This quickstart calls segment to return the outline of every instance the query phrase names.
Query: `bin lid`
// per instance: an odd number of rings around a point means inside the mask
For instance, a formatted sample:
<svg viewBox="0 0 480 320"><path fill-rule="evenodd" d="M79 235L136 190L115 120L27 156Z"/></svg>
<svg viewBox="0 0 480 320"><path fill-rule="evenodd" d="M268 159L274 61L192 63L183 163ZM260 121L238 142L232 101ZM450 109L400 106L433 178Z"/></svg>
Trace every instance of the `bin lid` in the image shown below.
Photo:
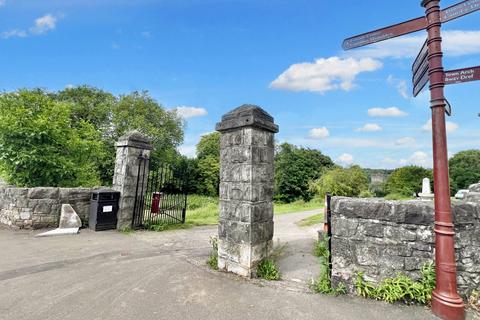
<svg viewBox="0 0 480 320"><path fill-rule="evenodd" d="M101 188L103 189L96 189L91 192L94 194L120 194L120 191L118 191L111 189L105 188Z"/></svg>

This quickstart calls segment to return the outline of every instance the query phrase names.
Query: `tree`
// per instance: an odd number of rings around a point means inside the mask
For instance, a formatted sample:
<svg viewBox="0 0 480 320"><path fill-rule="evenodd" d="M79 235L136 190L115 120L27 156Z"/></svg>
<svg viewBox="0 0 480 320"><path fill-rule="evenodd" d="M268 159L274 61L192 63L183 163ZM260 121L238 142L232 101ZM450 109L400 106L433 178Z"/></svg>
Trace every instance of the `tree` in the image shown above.
<svg viewBox="0 0 480 320"><path fill-rule="evenodd" d="M71 104L71 115L72 125L78 127L79 123L86 122L91 124L100 135L101 148L97 158L97 165L99 172L102 185L111 185L115 161L115 143L117 138L114 134L112 123L113 112L117 99L112 94L96 88L85 85L66 89L50 95L57 100Z"/></svg>
<svg viewBox="0 0 480 320"><path fill-rule="evenodd" d="M466 189L471 184L480 182L480 150L467 150L459 152L452 157L449 161L450 182L452 194L456 193L460 189Z"/></svg>
<svg viewBox="0 0 480 320"><path fill-rule="evenodd" d="M0 95L0 167L3 175L8 182L20 186L56 186L60 187L87 186L99 185L99 174L96 166L97 156L101 149L99 134L91 124L81 119L73 125L71 117L72 113L71 104L57 101L41 90L21 90L19 91Z"/></svg>
<svg viewBox="0 0 480 320"><path fill-rule="evenodd" d="M433 178L432 175L432 170L423 168L418 166L408 166L404 167L395 169L389 177L387 181L387 191L390 193L400 194L406 196L412 196L413 193L418 193L422 191L422 182L424 178L429 178L432 183Z"/></svg>
<svg viewBox="0 0 480 320"><path fill-rule="evenodd" d="M153 169L157 168L160 163L165 162L172 163L177 157L176 147L178 147L183 140L183 121L174 110L166 110L160 105L145 91L143 92L134 92L128 95L124 95L120 97L118 103L114 105L112 123L114 130L114 134L115 140L128 131L137 130L143 133L151 138L154 149L151 154L151 165Z"/></svg>
<svg viewBox="0 0 480 320"><path fill-rule="evenodd" d="M368 176L362 168L356 165L347 168L335 167L326 171L321 177L310 184L310 190L315 193L323 197L327 193L337 196L343 196L356 197L368 190Z"/></svg>
<svg viewBox="0 0 480 320"><path fill-rule="evenodd" d="M77 186L108 185L112 183L115 155L115 143L121 135L131 130L137 130L152 138L154 149L150 158L153 170L162 162L172 162L180 157L175 149L183 140L183 121L175 111L164 110L147 92L135 92L118 98L107 92L87 86L64 89L56 93L47 93L41 90L24 90L0 95L0 153L0 169L9 182L24 186Z"/></svg>
<svg viewBox="0 0 480 320"><path fill-rule="evenodd" d="M197 159L198 176L197 191L201 194L212 196L218 195L220 178L220 132L214 132L202 136L196 147Z"/></svg>
<svg viewBox="0 0 480 320"><path fill-rule="evenodd" d="M275 156L275 199L284 202L291 202L297 199L301 198L306 201L310 200L314 194L309 188L309 182L318 179L325 168L329 168L334 165L331 159L327 156L323 155L320 151L299 147L286 143L284 143L279 146Z"/></svg>
<svg viewBox="0 0 480 320"><path fill-rule="evenodd" d="M203 135L200 140L196 147L197 158L202 159L208 156L212 156L219 159L220 157L220 132L214 132L207 134Z"/></svg>
<svg viewBox="0 0 480 320"><path fill-rule="evenodd" d="M219 176L220 168L220 164L217 158L210 155L198 160L199 183L197 187L200 194L211 196L217 196L219 191L219 182L220 178Z"/></svg>

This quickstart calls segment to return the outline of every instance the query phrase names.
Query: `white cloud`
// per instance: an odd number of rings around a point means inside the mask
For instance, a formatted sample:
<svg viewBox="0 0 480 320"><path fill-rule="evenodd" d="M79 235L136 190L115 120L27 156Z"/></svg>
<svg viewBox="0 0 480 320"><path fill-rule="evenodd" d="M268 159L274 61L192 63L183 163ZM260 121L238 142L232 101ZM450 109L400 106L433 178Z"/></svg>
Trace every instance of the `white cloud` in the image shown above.
<svg viewBox="0 0 480 320"><path fill-rule="evenodd" d="M72 84L67 84L65 87L65 89L72 89L76 87Z"/></svg>
<svg viewBox="0 0 480 320"><path fill-rule="evenodd" d="M356 131L365 132L375 132L382 131L383 129L380 125L372 123L367 123L362 127L357 129Z"/></svg>
<svg viewBox="0 0 480 320"><path fill-rule="evenodd" d="M34 20L34 25L27 30L17 29L13 29L2 32L0 35L1 38L6 39L13 37L26 37L32 35L39 35L44 34L51 30L55 29L58 18L50 13L45 15ZM2 0L0 0L0 5L1 3Z"/></svg>
<svg viewBox="0 0 480 320"><path fill-rule="evenodd" d="M196 147L193 145L183 145L177 148L180 153L181 154L188 157L195 157L196 153Z"/></svg>
<svg viewBox="0 0 480 320"><path fill-rule="evenodd" d="M459 127L460 126L456 123L450 121L446 121L446 130L448 133L455 132ZM422 127L422 131L429 132L427 131L432 131L432 121L430 118Z"/></svg>
<svg viewBox="0 0 480 320"><path fill-rule="evenodd" d="M365 48L349 51L346 55L350 57L364 58L367 57L375 59L392 58L415 58L417 55L426 38L425 33L413 36L405 36L388 40L373 44ZM480 31L475 30L471 31L449 30L441 32L443 37L442 47L445 55L452 56L459 56L480 53Z"/></svg>
<svg viewBox="0 0 480 320"><path fill-rule="evenodd" d="M330 135L329 131L326 127L322 127L320 128L315 128L310 130L309 137L313 139L326 139Z"/></svg>
<svg viewBox="0 0 480 320"><path fill-rule="evenodd" d="M422 151L415 151L409 158L405 159L401 159L399 160L399 164L403 166L410 165L415 165L425 167L431 167L431 162L432 162L427 153L426 153Z"/></svg>
<svg viewBox="0 0 480 320"><path fill-rule="evenodd" d="M351 154L345 153L338 157L338 159L339 161L344 164L349 165L353 163L354 158Z"/></svg>
<svg viewBox="0 0 480 320"><path fill-rule="evenodd" d="M399 117L409 115L405 112L400 110L399 108L395 107L390 107L388 108L372 108L368 110L368 115L371 117Z"/></svg>
<svg viewBox="0 0 480 320"><path fill-rule="evenodd" d="M6 4L6 0L0 0L0 7L4 6Z"/></svg>
<svg viewBox="0 0 480 320"><path fill-rule="evenodd" d="M177 112L177 114L186 119L188 118L206 116L208 113L206 109L202 108L184 106L180 106L175 108Z"/></svg>
<svg viewBox="0 0 480 320"><path fill-rule="evenodd" d="M404 80L398 79L393 76L394 75L389 75L387 79L387 83L395 87L400 95L401 96L405 99L409 99L410 97L408 90L407 82Z"/></svg>
<svg viewBox="0 0 480 320"><path fill-rule="evenodd" d="M395 141L395 145L412 145L416 143L416 140L412 137L404 137L400 138Z"/></svg>
<svg viewBox="0 0 480 320"><path fill-rule="evenodd" d="M41 17L40 17L35 20L35 25L29 29L32 34L44 34L51 30L55 29L56 25L57 19L56 17L50 14L47 14Z"/></svg>
<svg viewBox="0 0 480 320"><path fill-rule="evenodd" d="M13 37L26 37L28 33L23 30L13 29L12 30L8 30L1 33L0 36L1 38L6 39Z"/></svg>
<svg viewBox="0 0 480 320"><path fill-rule="evenodd" d="M305 91L316 92L322 94L328 91L342 89L340 90L349 91L355 86L354 81L357 75L363 72L371 72L379 69L383 66L381 62L373 59L367 58L360 59L350 58L343 59L338 57L330 57L329 59L321 58L312 63L308 62L293 64L270 84L270 88L294 91Z"/></svg>

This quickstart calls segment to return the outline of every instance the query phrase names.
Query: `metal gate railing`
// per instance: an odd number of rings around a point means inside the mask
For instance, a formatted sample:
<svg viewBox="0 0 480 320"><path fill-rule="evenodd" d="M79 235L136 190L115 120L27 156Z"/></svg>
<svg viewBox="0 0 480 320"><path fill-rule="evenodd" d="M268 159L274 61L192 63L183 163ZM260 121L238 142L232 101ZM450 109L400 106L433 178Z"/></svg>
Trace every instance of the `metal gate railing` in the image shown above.
<svg viewBox="0 0 480 320"><path fill-rule="evenodd" d="M138 175L132 225L132 229L136 229L151 225L164 224L175 224L184 223L186 216L187 194L185 184L187 177L187 172L176 168L168 164L162 164L156 169L150 170L148 157L139 157L139 162Z"/></svg>

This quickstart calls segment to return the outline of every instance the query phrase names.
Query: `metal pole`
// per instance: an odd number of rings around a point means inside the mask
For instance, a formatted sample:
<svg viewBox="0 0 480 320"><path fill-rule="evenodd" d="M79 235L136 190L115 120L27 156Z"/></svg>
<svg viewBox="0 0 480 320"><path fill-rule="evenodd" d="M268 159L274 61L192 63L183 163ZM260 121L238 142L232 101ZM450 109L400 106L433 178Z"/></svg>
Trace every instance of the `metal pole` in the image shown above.
<svg viewBox="0 0 480 320"><path fill-rule="evenodd" d="M464 304L457 291L456 269L454 243L454 228L451 209L448 167L446 130L445 121L445 109L446 103L444 95L444 72L442 62L441 33L440 0L424 0L420 3L426 10L428 38L428 50L430 90L431 98L434 176L435 210L435 252L436 286L432 296L432 309L433 313L443 319L450 320L465 320Z"/></svg>

